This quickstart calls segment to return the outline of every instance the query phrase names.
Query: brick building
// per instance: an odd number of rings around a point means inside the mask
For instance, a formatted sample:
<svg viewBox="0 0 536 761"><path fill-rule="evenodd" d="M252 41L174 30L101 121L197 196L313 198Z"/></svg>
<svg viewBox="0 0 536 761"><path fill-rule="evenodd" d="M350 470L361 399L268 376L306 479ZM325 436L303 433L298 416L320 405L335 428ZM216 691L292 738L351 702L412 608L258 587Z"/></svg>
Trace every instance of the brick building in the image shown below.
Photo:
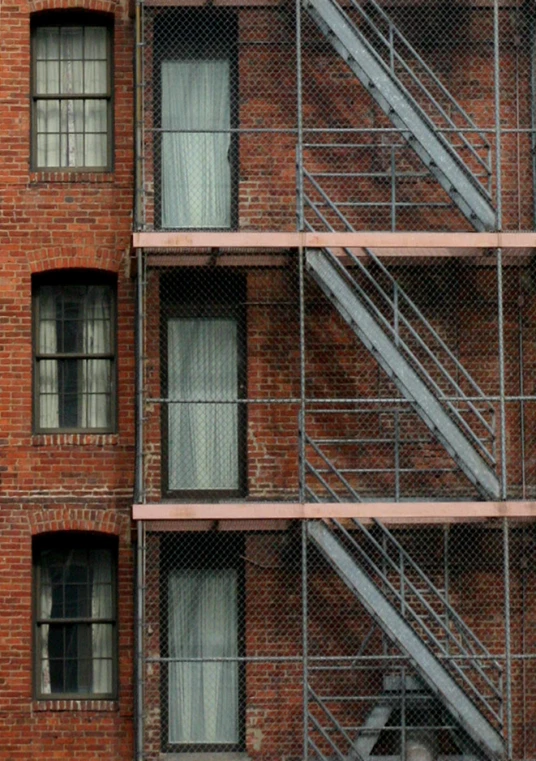
<svg viewBox="0 0 536 761"><path fill-rule="evenodd" d="M304 0L295 4L282 0L38 0L1 6L0 178L2 419L0 473L3 628L0 638L0 759L55 759L279 761L302 758L347 761L536 759L536 378L535 171L536 10L530 0Z"/></svg>

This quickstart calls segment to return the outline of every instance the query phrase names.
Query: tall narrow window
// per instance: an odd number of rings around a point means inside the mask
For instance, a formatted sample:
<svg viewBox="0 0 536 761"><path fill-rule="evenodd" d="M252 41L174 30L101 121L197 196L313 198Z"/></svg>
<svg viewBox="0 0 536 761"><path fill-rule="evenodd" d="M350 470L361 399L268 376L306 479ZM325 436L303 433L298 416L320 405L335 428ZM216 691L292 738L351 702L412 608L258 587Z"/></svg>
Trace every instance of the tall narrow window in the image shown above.
<svg viewBox="0 0 536 761"><path fill-rule="evenodd" d="M231 223L230 98L229 60L213 60L162 61L162 227L167 228L229 228Z"/></svg>
<svg viewBox="0 0 536 761"><path fill-rule="evenodd" d="M32 31L33 80L32 95L33 117L33 165L35 169L60 168L108 169L111 163L111 59L110 32L107 26L91 22L91 16L73 17L73 22L36 24Z"/></svg>
<svg viewBox="0 0 536 761"><path fill-rule="evenodd" d="M206 272L185 270L160 276L162 394L168 401L162 419L162 463L164 490L173 495L209 499L244 495L245 490L246 428L246 405L241 402L246 394L246 339L244 302L246 297L246 281L242 273L218 271L214 277L207 277Z"/></svg>
<svg viewBox="0 0 536 761"><path fill-rule="evenodd" d="M169 229L227 229L233 226L236 212L236 136L232 129L236 126L237 79L234 51L236 28L234 12L224 9L207 9L195 14L186 10L176 11L159 19L156 24L154 50L158 61L156 90L160 93L160 132L159 153L160 173L159 202L161 227Z"/></svg>
<svg viewBox="0 0 536 761"><path fill-rule="evenodd" d="M164 751L238 751L244 749L244 627L244 541L242 536L228 533L224 535L169 535L162 539L160 559L162 576L167 581L162 586L161 607L161 639L162 653L166 659L166 668L162 670L162 698L168 709L162 712L162 743Z"/></svg>
<svg viewBox="0 0 536 761"><path fill-rule="evenodd" d="M170 745L225 745L236 746L239 742L238 704L239 676L238 660L220 661L211 659L232 659L238 657L238 574L235 568L192 568L172 571L169 578L169 653L172 660L169 670L169 713L168 740Z"/></svg>
<svg viewBox="0 0 536 761"><path fill-rule="evenodd" d="M240 485L239 460L239 411L236 403L239 393L238 366L238 322L232 318L176 318L168 320L168 394L171 401L169 405L168 449L168 486L170 491L219 491L237 492Z"/></svg>
<svg viewBox="0 0 536 761"><path fill-rule="evenodd" d="M35 292L35 408L36 430L81 430L108 431L113 429L113 391L115 374L114 293L111 285L103 282L55 285L41 282Z"/></svg>
<svg viewBox="0 0 536 761"><path fill-rule="evenodd" d="M116 616L115 608L114 553L109 544L95 542L93 538L75 539L67 535L60 535L40 542L35 555L36 569L36 691L39 696L95 696L112 697L115 691L114 661Z"/></svg>

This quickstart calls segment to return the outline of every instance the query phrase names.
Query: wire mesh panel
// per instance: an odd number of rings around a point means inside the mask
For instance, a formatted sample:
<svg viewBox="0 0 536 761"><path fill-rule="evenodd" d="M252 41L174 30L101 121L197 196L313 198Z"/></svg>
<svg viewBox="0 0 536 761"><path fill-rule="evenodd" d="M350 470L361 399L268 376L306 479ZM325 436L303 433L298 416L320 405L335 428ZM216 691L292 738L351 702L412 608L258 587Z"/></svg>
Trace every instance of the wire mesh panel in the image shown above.
<svg viewBox="0 0 536 761"><path fill-rule="evenodd" d="M293 229L295 225L295 192L296 72L292 17L281 8L242 9L203 7L169 8L153 5L143 10L144 40L142 92L144 159L144 226L149 229L170 230Z"/></svg>
<svg viewBox="0 0 536 761"><path fill-rule="evenodd" d="M498 496L498 464L499 326L497 320L497 287L495 266L475 267L471 260L428 258L419 264L409 261L399 265L369 253L356 255L347 249L342 255L331 252L308 252L305 265L311 277L306 297L305 342L307 393L305 423L308 496L321 501L365 501L376 498L400 499L415 498L453 499ZM515 296L507 294L508 306L515 308ZM324 362L329 352L332 361Z"/></svg>
<svg viewBox="0 0 536 761"><path fill-rule="evenodd" d="M501 521L487 524L401 528L365 523L272 522L270 528L232 530L224 523L192 532L148 522L145 540L143 646L144 671L143 758L148 760L188 753L246 753L252 759L294 758L341 759L492 758L498 755L531 761L535 758L534 629L536 622L533 587L535 539L533 526L513 526L507 531Z"/></svg>
<svg viewBox="0 0 536 761"><path fill-rule="evenodd" d="M310 250L300 256L295 252L245 252L186 253L177 267L170 256L149 257L145 278L144 399L143 453L145 499L229 500L336 501L501 499L530 499L534 492L533 413L535 408L532 365L534 356L532 270L529 260L505 253L499 279L496 253L452 257L432 256L403 260L367 251Z"/></svg>
<svg viewBox="0 0 536 761"><path fill-rule="evenodd" d="M142 6L138 72L139 86L138 131L140 214L136 224L143 229L172 230L292 230L296 227L318 230L459 230L532 229L534 213L533 149L534 9L521 0L505 3L397 3L324 0L231 7L172 7L152 1Z"/></svg>
<svg viewBox="0 0 536 761"><path fill-rule="evenodd" d="M296 269L288 258L286 267L243 270L235 267L148 269L146 298L151 307L148 315L146 341L147 363L146 371L145 473L148 498L155 501L168 498L196 501L246 498L296 500L298 491L298 425L300 374L299 334L299 310L297 300Z"/></svg>

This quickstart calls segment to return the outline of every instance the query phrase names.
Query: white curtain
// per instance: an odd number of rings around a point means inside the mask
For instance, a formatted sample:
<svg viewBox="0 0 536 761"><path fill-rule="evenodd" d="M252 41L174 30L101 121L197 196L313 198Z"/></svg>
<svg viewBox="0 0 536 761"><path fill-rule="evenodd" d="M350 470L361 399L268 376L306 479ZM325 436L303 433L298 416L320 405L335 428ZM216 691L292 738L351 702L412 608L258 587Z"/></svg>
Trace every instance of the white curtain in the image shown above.
<svg viewBox="0 0 536 761"><path fill-rule="evenodd" d="M82 361L82 392L80 398L81 409L79 417L81 428L104 428L109 424L110 416L109 408L110 400L109 396L110 382L110 361L105 359L97 359ZM83 339L84 352L91 354L107 353L111 351L110 340L110 302L106 297L107 289L100 286L92 286L88 288L84 304Z"/></svg>
<svg viewBox="0 0 536 761"><path fill-rule="evenodd" d="M112 626L108 624L92 624L91 646L92 650L92 692L96 694L112 693ZM103 550L95 550L91 552L92 580L91 613L92 618L112 618L113 613L112 586L110 555L109 551Z"/></svg>
<svg viewBox="0 0 536 761"><path fill-rule="evenodd" d="M65 554L60 563L57 556L46 553L42 556L40 567L40 618L53 621L55 617L63 618L66 614L74 620L88 616L92 618L112 619L113 613L111 556L109 550L91 550L89 556L91 582L89 601L83 594L78 598L67 595L69 571L76 567L82 570L88 568L86 551L74 550ZM88 624L80 624L81 629L72 635L76 644L77 689L82 692L89 692L93 694L111 694L113 685L112 666L113 628L111 623L92 623L90 638L86 636ZM50 624L41 624L39 633L41 653L41 692L45 694L60 693L66 688L65 684L52 684L49 653L50 639ZM54 581L50 569L54 568ZM88 659L91 671L88 675ZM68 656L64 650L63 657Z"/></svg>
<svg viewBox="0 0 536 761"><path fill-rule="evenodd" d="M59 394L58 359L39 360L39 422L41 428L59 428ZM54 354L57 350L57 330L56 297L54 289L44 288L40 291L39 302L39 351L43 354Z"/></svg>
<svg viewBox="0 0 536 761"><path fill-rule="evenodd" d="M162 109L161 125L163 130L161 147L162 187L162 227L167 228L229 228L231 221L230 134L210 131L227 130L231 127L230 110L230 72L229 61L224 59L206 60L166 60L161 65Z"/></svg>
<svg viewBox="0 0 536 761"><path fill-rule="evenodd" d="M169 652L171 658L236 658L238 654L237 575L235 569L185 569L172 572L169 579ZM238 742L238 662L176 662L169 665L169 744L233 744Z"/></svg>
<svg viewBox="0 0 536 761"><path fill-rule="evenodd" d="M41 167L99 167L107 165L107 98L84 99L74 100L64 96L75 95L107 95L107 33L104 27L45 27L37 28L35 34L36 80L35 84L37 125L37 164ZM62 95L61 99L39 99L39 95Z"/></svg>
<svg viewBox="0 0 536 761"><path fill-rule="evenodd" d="M41 651L40 655L41 661L41 691L45 694L50 694L52 686L51 681L49 655L49 634L50 628L48 624L43 624L39 630ZM40 616L45 619L50 618L52 613L52 593L50 573L48 565L42 564L40 571Z"/></svg>
<svg viewBox="0 0 536 761"><path fill-rule="evenodd" d="M201 403L238 399L238 366L237 325L234 319L177 318L168 321L168 399L174 400L200 401L192 404L168 404L168 485L170 490L237 490L239 485L238 428L238 404Z"/></svg>

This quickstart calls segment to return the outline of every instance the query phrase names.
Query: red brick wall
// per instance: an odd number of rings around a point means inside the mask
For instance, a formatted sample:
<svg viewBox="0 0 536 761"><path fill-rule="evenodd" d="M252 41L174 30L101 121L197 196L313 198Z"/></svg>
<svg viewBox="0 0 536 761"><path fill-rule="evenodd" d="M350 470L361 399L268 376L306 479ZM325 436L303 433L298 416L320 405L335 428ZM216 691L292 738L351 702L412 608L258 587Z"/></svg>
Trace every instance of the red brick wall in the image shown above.
<svg viewBox="0 0 536 761"><path fill-rule="evenodd" d="M296 527L286 532L247 534L242 558L244 565L244 654L246 658L242 679L245 701L245 748L249 757L261 761L302 757L303 728L303 622L300 530ZM366 610L309 544L307 576L307 645L310 684L318 695L339 696L347 700L329 701L329 709L346 728L362 725L384 689L384 677L394 676L403 664L407 674L416 674L395 645L384 639ZM506 670L502 532L499 524L482 529L468 526L449 527L449 579L444 576L444 536L442 527L395 531L396 536L437 587L447 591L451 605ZM514 759L536 753L534 674L533 662L518 660L516 656L536 653L534 574L531 569L536 549L532 532L511 532L511 605L512 691ZM148 596L146 645L151 658L160 657L160 639L168 621L161 597L166 570L180 562L182 534L149 534L146 577ZM161 664L151 663L146 670L146 758L158 759L167 700L161 688ZM195 537L199 543L199 558L204 558L204 546L212 548L206 562L231 562L225 543L229 535L208 533ZM337 670L344 662L337 659L368 655L369 662L355 662L349 670ZM310 722L310 737L328 753L329 746ZM456 753L447 734L437 732L445 753ZM330 722L311 702L311 711L324 727ZM346 747L340 734L334 731L332 737L342 750ZM435 711L433 723L444 724ZM392 661L381 660L386 655L395 657ZM319 670L321 664L332 669Z"/></svg>
<svg viewBox="0 0 536 761"><path fill-rule="evenodd" d="M133 26L125 2L82 0L76 3L44 0L33 3L13 2L3 6L1 15L0 94L0 312L1 400L0 487L1 624L0 641L0 759L62 759L133 758L133 665L133 560L129 514L132 497L134 429L134 323L133 286L128 270L133 190L133 142L132 137L133 85L132 50ZM32 535L61 530L113 533L119 538L119 699L115 701L34 701L32 681ZM32 429L32 274L72 268L95 269L117 274L118 354L118 430L114 433L102 435L34 435ZM30 172L30 14L35 11L77 7L107 12L114 21L114 169L107 173Z"/></svg>

